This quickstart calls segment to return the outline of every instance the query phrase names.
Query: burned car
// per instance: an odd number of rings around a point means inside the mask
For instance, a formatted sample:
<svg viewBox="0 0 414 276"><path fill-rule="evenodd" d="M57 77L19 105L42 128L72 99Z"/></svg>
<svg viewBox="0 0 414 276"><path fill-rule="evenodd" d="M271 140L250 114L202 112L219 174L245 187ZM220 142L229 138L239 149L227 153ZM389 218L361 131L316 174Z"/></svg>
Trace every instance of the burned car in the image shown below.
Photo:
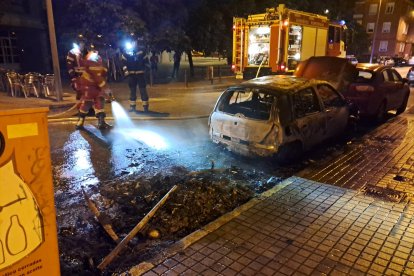
<svg viewBox="0 0 414 276"><path fill-rule="evenodd" d="M268 157L275 156L279 159L285 159L289 160L298 157L300 153L325 140L337 136L343 132L351 121L352 115L351 107L344 98L332 85L325 81L311 80L284 75L261 77L244 82L238 86L230 87L221 94L209 118L209 133L212 141L224 145L230 150L246 156L259 156Z"/></svg>

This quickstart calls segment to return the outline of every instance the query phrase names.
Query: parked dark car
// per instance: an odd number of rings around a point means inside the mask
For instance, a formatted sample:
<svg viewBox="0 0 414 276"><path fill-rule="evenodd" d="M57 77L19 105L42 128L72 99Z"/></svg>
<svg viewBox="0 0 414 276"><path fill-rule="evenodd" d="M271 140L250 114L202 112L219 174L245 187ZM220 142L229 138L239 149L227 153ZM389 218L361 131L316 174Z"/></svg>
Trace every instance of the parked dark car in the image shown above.
<svg viewBox="0 0 414 276"><path fill-rule="evenodd" d="M341 134L353 120L352 109L342 95L326 81L304 79L291 76L279 75L261 77L244 82L238 86L231 87L224 91L220 97L209 118L210 136L213 141L224 145L230 150L246 156L275 156L282 161L288 161L297 157L299 153L325 140Z"/></svg>
<svg viewBox="0 0 414 276"><path fill-rule="evenodd" d="M393 58L394 62L394 66L402 67L403 66L407 66L409 65L407 60L401 57L395 57Z"/></svg>
<svg viewBox="0 0 414 276"><path fill-rule="evenodd" d="M408 72L406 77L408 81L409 85L413 85L414 83L414 67L411 67Z"/></svg>
<svg viewBox="0 0 414 276"><path fill-rule="evenodd" d="M392 110L396 110L397 115L405 111L407 104L410 92L407 80L402 78L398 72L390 66L378 64L359 63L356 67L350 66L346 59L334 57L312 57L300 64L295 73L295 75L308 78L315 78L327 80L333 84L347 99L356 104L359 110L361 115L379 122L384 120L388 111Z"/></svg>
<svg viewBox="0 0 414 276"><path fill-rule="evenodd" d="M344 96L355 103L359 108L361 115L370 117L379 122L383 121L388 111L395 110L397 115L405 111L410 93L409 87L406 79L403 79L397 71L390 66L386 66L374 64L360 64L357 66L358 74L356 81L350 85L348 90L344 94Z"/></svg>

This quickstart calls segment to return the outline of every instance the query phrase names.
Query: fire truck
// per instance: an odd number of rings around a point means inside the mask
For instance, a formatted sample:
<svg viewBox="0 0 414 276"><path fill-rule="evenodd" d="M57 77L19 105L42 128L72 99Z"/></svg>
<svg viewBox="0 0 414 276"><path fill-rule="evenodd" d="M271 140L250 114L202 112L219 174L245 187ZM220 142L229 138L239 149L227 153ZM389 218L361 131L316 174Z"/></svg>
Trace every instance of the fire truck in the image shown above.
<svg viewBox="0 0 414 276"><path fill-rule="evenodd" d="M326 16L289 9L282 4L274 8L266 9L266 13L249 15L247 18L233 18L233 45L232 68L238 78L248 79L262 75L277 74L286 74L294 71L299 62L313 56L330 56L345 57L344 31L346 28L344 22L331 22Z"/></svg>

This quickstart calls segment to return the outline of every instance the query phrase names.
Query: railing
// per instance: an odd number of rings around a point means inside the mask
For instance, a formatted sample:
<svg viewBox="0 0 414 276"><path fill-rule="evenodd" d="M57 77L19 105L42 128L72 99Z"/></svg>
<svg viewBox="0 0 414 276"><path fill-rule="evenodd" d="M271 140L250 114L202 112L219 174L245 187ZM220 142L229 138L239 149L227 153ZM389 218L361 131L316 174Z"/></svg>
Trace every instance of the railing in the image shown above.
<svg viewBox="0 0 414 276"><path fill-rule="evenodd" d="M27 98L31 96L38 97L49 97L55 95L55 80L53 74L49 74L43 75L38 73L32 72L25 74L20 74L16 72L0 69L0 90L7 92L10 96L15 97L23 97Z"/></svg>

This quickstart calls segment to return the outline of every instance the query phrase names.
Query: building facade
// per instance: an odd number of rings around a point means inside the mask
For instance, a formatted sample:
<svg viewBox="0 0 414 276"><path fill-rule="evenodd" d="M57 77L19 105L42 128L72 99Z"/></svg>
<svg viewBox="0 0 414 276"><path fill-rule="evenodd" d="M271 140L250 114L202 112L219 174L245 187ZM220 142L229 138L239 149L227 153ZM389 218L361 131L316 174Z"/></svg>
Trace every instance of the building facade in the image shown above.
<svg viewBox="0 0 414 276"><path fill-rule="evenodd" d="M373 53L373 57L378 58L382 56L389 56L393 57L397 56L407 58L413 56L414 30L414 0L357 0L355 6L353 18L357 22L364 27L371 41L371 47L368 54Z"/></svg>
<svg viewBox="0 0 414 276"><path fill-rule="evenodd" d="M46 9L44 0L13 0L0 3L0 68L15 70L22 73L32 72L47 73L52 72L51 65L51 59L47 24Z"/></svg>

